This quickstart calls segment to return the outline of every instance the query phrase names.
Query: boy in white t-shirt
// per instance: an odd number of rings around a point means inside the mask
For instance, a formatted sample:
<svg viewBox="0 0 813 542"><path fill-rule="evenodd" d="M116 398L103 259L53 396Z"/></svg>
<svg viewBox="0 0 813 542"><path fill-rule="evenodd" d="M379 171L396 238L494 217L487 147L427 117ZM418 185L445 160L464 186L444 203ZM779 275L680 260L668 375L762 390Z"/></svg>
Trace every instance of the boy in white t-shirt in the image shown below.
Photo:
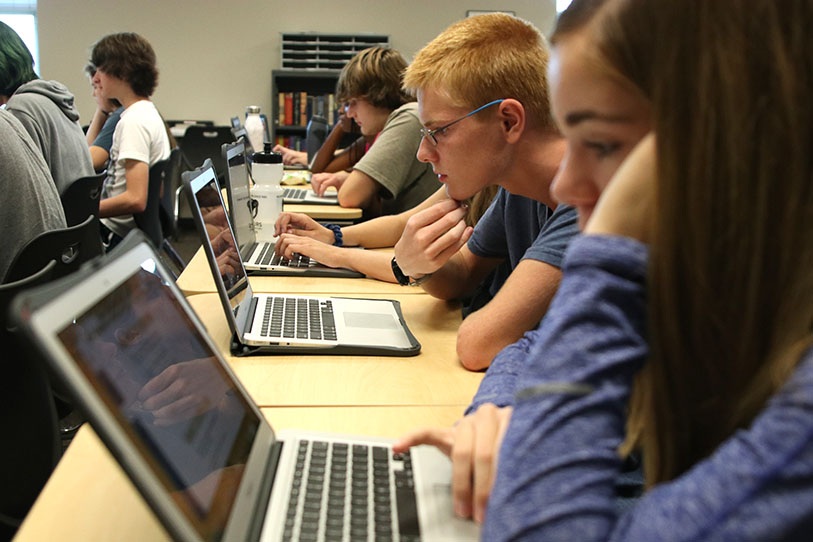
<svg viewBox="0 0 813 542"><path fill-rule="evenodd" d="M105 36L93 46L90 62L95 68L93 82L102 98L118 100L124 108L114 133L109 174L104 184L100 209L102 235L110 249L136 226L132 214L144 211L147 201L150 166L169 157L170 146L163 119L149 98L153 93L157 84L158 73L154 50L144 38L134 33L118 33Z"/></svg>

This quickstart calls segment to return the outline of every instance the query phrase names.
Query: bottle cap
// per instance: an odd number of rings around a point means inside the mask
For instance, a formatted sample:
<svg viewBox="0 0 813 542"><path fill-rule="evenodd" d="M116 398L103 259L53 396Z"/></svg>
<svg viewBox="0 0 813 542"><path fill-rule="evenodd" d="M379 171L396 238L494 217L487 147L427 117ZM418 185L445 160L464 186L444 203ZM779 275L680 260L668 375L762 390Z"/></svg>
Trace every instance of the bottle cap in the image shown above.
<svg viewBox="0 0 813 542"><path fill-rule="evenodd" d="M269 142L264 142L264 152L255 152L252 158L254 163L271 164L283 164L283 159L282 154L278 153L272 152L272 144Z"/></svg>
<svg viewBox="0 0 813 542"><path fill-rule="evenodd" d="M259 114L260 112L260 107L255 105L251 105L246 107L246 113L249 114Z"/></svg>

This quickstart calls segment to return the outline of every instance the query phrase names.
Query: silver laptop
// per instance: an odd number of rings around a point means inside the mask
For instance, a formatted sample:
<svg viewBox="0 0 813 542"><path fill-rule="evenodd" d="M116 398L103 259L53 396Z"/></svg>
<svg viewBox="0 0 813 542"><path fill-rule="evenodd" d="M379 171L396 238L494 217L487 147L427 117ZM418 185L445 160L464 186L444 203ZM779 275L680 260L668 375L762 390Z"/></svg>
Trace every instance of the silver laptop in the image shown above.
<svg viewBox="0 0 813 542"><path fill-rule="evenodd" d="M421 345L406 326L398 301L382 299L362 299L300 296L253 293L234 237L229 219L225 212L214 169L208 159L201 168L183 173L182 178L190 205L226 316L236 340L232 350L235 355L282 352L292 353L369 354L403 356L418 355Z"/></svg>
<svg viewBox="0 0 813 542"><path fill-rule="evenodd" d="M283 188L283 203L326 205L338 205L338 192L330 192L322 196L317 195L313 190L306 188L300 188L285 186ZM251 163L251 158L255 151L248 138L244 127L232 127L232 133L236 142L243 144L246 158L248 158L247 163ZM298 166L290 165L285 168L289 170L294 170L297 175L303 175L309 183L310 179L310 174L304 166ZM225 158L225 149L223 152Z"/></svg>
<svg viewBox="0 0 813 542"><path fill-rule="evenodd" d="M287 431L275 433L222 357L144 236L135 231L115 250L62 280L23 293L15 302L13 312L26 340L49 364L57 377L67 384L96 431L173 538L180 541L395 540L477 540L478 530L473 523L453 518L450 491L451 470L449 461L433 448L419 447L404 455L393 455L388 439Z"/></svg>
<svg viewBox="0 0 813 542"><path fill-rule="evenodd" d="M229 204L228 211L238 244L240 256L249 274L291 276L322 276L352 278L362 278L365 274L346 268L333 268L326 266L307 256L297 255L291 260L275 253L274 231L263 231L261 222L254 220L257 209L257 202L251 196L251 181L248 170L244 142L225 143L221 149L223 158L227 169L223 179Z"/></svg>
<svg viewBox="0 0 813 542"><path fill-rule="evenodd" d="M295 204L338 205L338 192L331 192L327 193L323 196L319 196L311 189L283 186L283 202L289 204Z"/></svg>

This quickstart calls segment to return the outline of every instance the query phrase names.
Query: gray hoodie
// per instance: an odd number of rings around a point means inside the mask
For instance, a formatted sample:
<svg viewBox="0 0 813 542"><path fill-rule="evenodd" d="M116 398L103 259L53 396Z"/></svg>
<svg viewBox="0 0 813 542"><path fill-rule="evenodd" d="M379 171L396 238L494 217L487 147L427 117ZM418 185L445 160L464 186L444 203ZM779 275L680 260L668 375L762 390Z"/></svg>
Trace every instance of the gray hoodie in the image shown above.
<svg viewBox="0 0 813 542"><path fill-rule="evenodd" d="M59 197L44 160L37 147L21 124L9 112L0 110L0 165L0 192L3 196L3 210L0 214L0 229L3 233L3 243L0 243L0 281L4 278L13 259L19 250L40 233L66 227L63 209Z"/></svg>
<svg viewBox="0 0 813 542"><path fill-rule="evenodd" d="M74 181L82 177L95 175L86 139L78 122L79 114L74 105L74 97L65 86L58 82L36 79L20 86L8 101L7 108L21 123L39 148L49 168L59 193Z"/></svg>

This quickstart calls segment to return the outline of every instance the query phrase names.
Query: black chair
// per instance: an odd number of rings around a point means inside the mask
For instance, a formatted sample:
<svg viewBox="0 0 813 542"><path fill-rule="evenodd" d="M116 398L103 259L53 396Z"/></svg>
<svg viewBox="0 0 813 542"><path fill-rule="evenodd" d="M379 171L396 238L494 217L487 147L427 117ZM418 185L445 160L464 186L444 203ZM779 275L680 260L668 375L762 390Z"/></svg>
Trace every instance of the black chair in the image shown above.
<svg viewBox="0 0 813 542"><path fill-rule="evenodd" d="M73 226L82 223L90 214L98 218L100 197L103 183L106 177L106 172L101 173L93 176L80 178L69 185L61 195L61 199L66 218L67 226Z"/></svg>
<svg viewBox="0 0 813 542"><path fill-rule="evenodd" d="M0 539L5 540L12 537L46 482L61 456L61 439L58 427L58 417L48 375L40 360L31 357L29 349L23 348L15 333L11 330L7 318L11 299L22 290L52 280L58 263L52 260L34 274L18 281L0 285L0 346L3 352L0 385L0 425L3 431L3 444L0 448L0 533Z"/></svg>
<svg viewBox="0 0 813 542"><path fill-rule="evenodd" d="M213 126L215 121L207 120L190 120L182 119L180 120L166 120L167 125L171 127L184 124L193 125L200 125Z"/></svg>
<svg viewBox="0 0 813 542"><path fill-rule="evenodd" d="M171 153L169 158L154 164L150 167L147 204L144 212L133 215L136 224L148 237L159 252L170 260L179 273L185 268L186 264L166 237L161 217L162 213L162 202L161 191L163 186L164 193L171 190L168 179L173 159L179 160L179 149L174 149ZM177 272L173 271L177 279Z"/></svg>
<svg viewBox="0 0 813 542"><path fill-rule="evenodd" d="M185 170L191 170L196 168L208 158L212 160L219 178L222 179L225 172L225 165L221 152L221 148L224 143L230 143L235 141L230 126L206 126L194 125L187 128L180 145L183 154Z"/></svg>
<svg viewBox="0 0 813 542"><path fill-rule="evenodd" d="M152 242L155 248L160 248L162 240L164 239L160 217L160 198L169 163L169 157L152 165L149 169L149 175L148 194L146 206L143 212L133 214L134 220L139 229L143 231Z"/></svg>
<svg viewBox="0 0 813 542"><path fill-rule="evenodd" d="M103 253L97 217L88 216L83 223L63 229L53 230L42 233L27 243L17 254L9 267L3 282L6 283L18 281L33 274L41 269L51 260L56 261L56 267L52 278L58 278L77 270L81 264Z"/></svg>
<svg viewBox="0 0 813 542"><path fill-rule="evenodd" d="M182 167L182 156L180 148L176 148L171 151L164 179L163 191L160 200L160 204L159 215L164 236L164 238L172 238L176 235L179 214L180 198L180 193L182 189L182 185L180 180Z"/></svg>

